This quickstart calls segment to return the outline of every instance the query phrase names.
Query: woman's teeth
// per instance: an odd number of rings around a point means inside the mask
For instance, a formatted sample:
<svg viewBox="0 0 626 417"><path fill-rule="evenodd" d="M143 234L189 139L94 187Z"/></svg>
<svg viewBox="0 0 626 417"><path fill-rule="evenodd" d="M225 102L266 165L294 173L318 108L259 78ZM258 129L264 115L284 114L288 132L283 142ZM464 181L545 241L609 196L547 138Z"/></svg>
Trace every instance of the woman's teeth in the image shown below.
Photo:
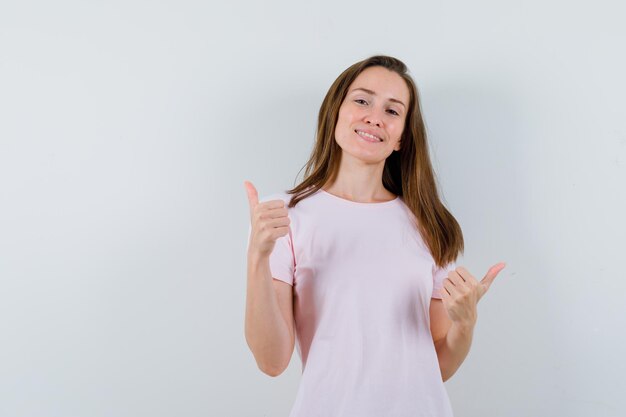
<svg viewBox="0 0 626 417"><path fill-rule="evenodd" d="M377 137L372 135L365 132L360 131L356 131L358 135L382 142L382 139L381 139Z"/></svg>

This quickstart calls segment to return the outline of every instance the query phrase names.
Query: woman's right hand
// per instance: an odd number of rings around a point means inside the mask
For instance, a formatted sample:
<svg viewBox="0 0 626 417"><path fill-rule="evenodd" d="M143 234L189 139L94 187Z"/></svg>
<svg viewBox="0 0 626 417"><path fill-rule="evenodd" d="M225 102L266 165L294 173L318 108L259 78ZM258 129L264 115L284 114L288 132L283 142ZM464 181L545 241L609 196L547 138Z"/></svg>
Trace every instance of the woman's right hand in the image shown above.
<svg viewBox="0 0 626 417"><path fill-rule="evenodd" d="M289 231L290 220L288 216L288 211L283 200L273 200L259 203L258 198L258 193L253 184L248 181L244 181L244 185L246 189L250 208L251 226L251 234L248 255L265 256L269 257L273 250L275 243L278 238L286 235Z"/></svg>

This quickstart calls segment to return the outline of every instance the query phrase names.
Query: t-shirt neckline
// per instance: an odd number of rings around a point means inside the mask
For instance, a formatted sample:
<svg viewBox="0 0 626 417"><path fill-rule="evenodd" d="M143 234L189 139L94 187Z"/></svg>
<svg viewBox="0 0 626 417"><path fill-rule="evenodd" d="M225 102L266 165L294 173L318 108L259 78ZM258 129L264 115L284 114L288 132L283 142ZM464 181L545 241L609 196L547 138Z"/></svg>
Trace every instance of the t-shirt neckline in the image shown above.
<svg viewBox="0 0 626 417"><path fill-rule="evenodd" d="M323 189L318 190L324 195L347 204L355 206L366 207L378 207L387 206L395 203L399 200L399 196L397 196L393 199L388 201L367 203L363 202L357 202L346 199L335 195L328 192Z"/></svg>

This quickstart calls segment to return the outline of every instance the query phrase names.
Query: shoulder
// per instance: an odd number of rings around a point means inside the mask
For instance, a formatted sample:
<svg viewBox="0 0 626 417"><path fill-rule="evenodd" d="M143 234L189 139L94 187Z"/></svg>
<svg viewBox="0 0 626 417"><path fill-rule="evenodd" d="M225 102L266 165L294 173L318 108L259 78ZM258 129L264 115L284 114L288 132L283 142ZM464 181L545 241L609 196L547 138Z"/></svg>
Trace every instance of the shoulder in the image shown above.
<svg viewBox="0 0 626 417"><path fill-rule="evenodd" d="M284 191L268 194L263 196L259 196L259 202L262 202L274 200L282 200L289 203L294 196L294 194L290 194ZM323 200L323 195L319 189L318 191L311 194L301 199L298 203L298 205L305 202L317 202Z"/></svg>

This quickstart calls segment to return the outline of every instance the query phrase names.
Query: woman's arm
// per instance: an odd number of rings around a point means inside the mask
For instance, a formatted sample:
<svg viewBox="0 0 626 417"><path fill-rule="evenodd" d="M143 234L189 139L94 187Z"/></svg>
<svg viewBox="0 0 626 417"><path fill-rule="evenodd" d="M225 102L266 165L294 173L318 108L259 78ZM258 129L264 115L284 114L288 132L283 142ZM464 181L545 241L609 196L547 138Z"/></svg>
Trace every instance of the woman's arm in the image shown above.
<svg viewBox="0 0 626 417"><path fill-rule="evenodd" d="M452 322L448 316L442 300L433 298L432 297L430 307L430 322L431 332L437 354L442 377L444 382L448 380L458 369L465 359L469 352L472 340L474 325L463 326Z"/></svg>
<svg viewBox="0 0 626 417"><path fill-rule="evenodd" d="M443 287L440 292L442 300L431 298L430 313L430 321L431 331L437 354L443 381L449 379L458 369L468 354L472 342L473 332L477 318L477 303L487 291L498 273L505 267L505 263L499 263L491 267L483 279L479 282L463 267L459 267L448 273L448 277L443 280Z"/></svg>
<svg viewBox="0 0 626 417"><path fill-rule="evenodd" d="M280 375L288 366L293 353L295 335L292 302L291 286L275 279L271 275L268 257L261 257L248 254L246 310L245 315L245 337L249 347L253 354L259 368L268 375L274 377Z"/></svg>

